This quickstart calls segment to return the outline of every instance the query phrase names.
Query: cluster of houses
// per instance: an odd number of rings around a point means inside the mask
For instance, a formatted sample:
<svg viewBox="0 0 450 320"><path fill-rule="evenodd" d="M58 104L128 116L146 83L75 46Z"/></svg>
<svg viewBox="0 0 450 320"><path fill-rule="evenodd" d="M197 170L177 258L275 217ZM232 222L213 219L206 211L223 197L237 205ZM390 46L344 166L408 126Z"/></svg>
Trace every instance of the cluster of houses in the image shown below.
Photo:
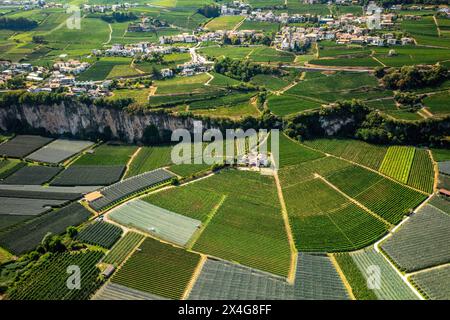
<svg viewBox="0 0 450 320"><path fill-rule="evenodd" d="M124 2L126 3L108 5L104 5L96 4L97 5L84 4L82 5L82 9L87 12L98 13L104 13L109 11L113 11L114 12L118 10L126 10L130 8L136 7L140 4L136 3L130 3Z"/></svg>
<svg viewBox="0 0 450 320"><path fill-rule="evenodd" d="M127 32L147 32L154 31L156 27L157 28L163 28L169 26L167 22L161 20L153 19L152 19L148 17L141 17L140 22L136 23L131 23L128 25Z"/></svg>
<svg viewBox="0 0 450 320"><path fill-rule="evenodd" d="M0 66L1 71L0 76L0 84L4 84L9 80L13 78L18 76L22 76L28 81L41 81L44 79L43 77L47 70L43 67L34 67L28 63L11 63L7 61L1 61Z"/></svg>
<svg viewBox="0 0 450 320"><path fill-rule="evenodd" d="M71 59L67 61L59 61L55 63L54 62L53 69L58 71L64 74L70 74L77 75L86 70L90 65L89 63L85 62L81 62L77 60Z"/></svg>
<svg viewBox="0 0 450 320"><path fill-rule="evenodd" d="M169 54L175 52L188 52L189 49L185 47L178 47L155 45L157 44L146 42L139 42L141 43L127 44L115 44L110 48L103 51L101 50L92 50L93 54L97 56L101 55L110 56L118 56L127 57L142 56L140 57L150 56L156 53L163 54Z"/></svg>
<svg viewBox="0 0 450 320"><path fill-rule="evenodd" d="M167 44L180 43L186 43L209 42L213 41L218 42L222 42L225 37L233 38L237 38L243 41L249 38L260 38L264 37L264 33L254 30L238 30L234 31L228 30L215 30L217 31L204 32L196 34L190 34L184 33L179 35L167 36L162 36L158 39L161 45Z"/></svg>

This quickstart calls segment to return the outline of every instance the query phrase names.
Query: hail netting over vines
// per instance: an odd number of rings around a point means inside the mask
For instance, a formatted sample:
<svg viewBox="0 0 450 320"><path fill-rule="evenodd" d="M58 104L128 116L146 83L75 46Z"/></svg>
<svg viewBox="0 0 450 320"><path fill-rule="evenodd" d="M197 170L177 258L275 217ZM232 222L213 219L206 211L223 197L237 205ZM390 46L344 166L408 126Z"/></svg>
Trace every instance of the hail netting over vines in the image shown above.
<svg viewBox="0 0 450 320"><path fill-rule="evenodd" d="M106 283L101 289L99 289L93 297L92 300L153 300L160 300L164 299L164 298L141 291L134 289L129 288L125 286L113 283Z"/></svg>
<svg viewBox="0 0 450 320"><path fill-rule="evenodd" d="M105 248L111 248L114 244L120 237L122 233L122 229L115 225L109 223L97 221L89 225L85 228L81 230L76 239L89 244L98 245Z"/></svg>
<svg viewBox="0 0 450 320"><path fill-rule="evenodd" d="M87 252L69 253L61 253L53 254L49 257L42 257L32 269L8 292L7 297L13 300L83 300L88 299L94 293L101 283L99 276L100 271L96 266L103 254L101 251L85 251ZM73 265L79 266L81 273L81 290L70 290L65 283L70 275L67 271L67 268Z"/></svg>
<svg viewBox="0 0 450 320"><path fill-rule="evenodd" d="M409 279L415 286L419 288L420 292L428 298L432 300L450 300L450 265L446 265L435 269L428 270L414 274Z"/></svg>
<svg viewBox="0 0 450 320"><path fill-rule="evenodd" d="M430 205L426 205L417 212L407 221L389 238L381 245L382 248L397 265L403 270L410 272L433 266L450 262L450 252L449 248L450 238L450 216L438 209Z"/></svg>
<svg viewBox="0 0 450 320"><path fill-rule="evenodd" d="M104 196L91 202L90 201L90 206L96 210L100 210L109 206L127 197L167 181L174 177L174 175L162 169L158 169L153 171L141 174L124 180L110 186L103 188L100 192Z"/></svg>
<svg viewBox="0 0 450 320"><path fill-rule="evenodd" d="M370 267L375 266L380 268L380 288L372 290L380 300L414 300L418 299L410 287L403 281L401 277L387 261L381 253L377 253L373 248L370 248L359 251L350 253L350 255L364 276L366 281L369 276L371 276Z"/></svg>

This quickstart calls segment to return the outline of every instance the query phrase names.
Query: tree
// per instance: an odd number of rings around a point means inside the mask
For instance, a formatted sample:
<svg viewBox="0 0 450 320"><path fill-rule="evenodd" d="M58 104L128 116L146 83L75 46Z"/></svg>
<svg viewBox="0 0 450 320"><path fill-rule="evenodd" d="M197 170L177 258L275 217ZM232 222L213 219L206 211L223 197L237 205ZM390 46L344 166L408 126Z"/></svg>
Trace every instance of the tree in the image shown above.
<svg viewBox="0 0 450 320"><path fill-rule="evenodd" d="M68 235L71 239L73 239L77 236L78 232L77 228L76 228L73 226L69 226L66 231Z"/></svg>

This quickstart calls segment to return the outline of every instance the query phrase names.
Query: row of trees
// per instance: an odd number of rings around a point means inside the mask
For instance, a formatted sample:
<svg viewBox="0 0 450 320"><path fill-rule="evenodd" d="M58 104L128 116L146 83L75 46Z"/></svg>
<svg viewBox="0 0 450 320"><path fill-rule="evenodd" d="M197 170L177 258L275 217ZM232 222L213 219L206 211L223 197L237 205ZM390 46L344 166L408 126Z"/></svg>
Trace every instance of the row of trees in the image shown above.
<svg viewBox="0 0 450 320"><path fill-rule="evenodd" d="M132 12L114 12L110 15L103 15L102 14L101 19L109 23L119 22L125 22L135 20L139 17L138 16Z"/></svg>
<svg viewBox="0 0 450 320"><path fill-rule="evenodd" d="M387 88L395 90L403 90L416 89L426 87L435 86L449 79L449 75L448 68L439 64L431 66L422 66L418 65L412 66L404 66L400 68L386 68L380 67L375 70L375 75L380 78L384 86Z"/></svg>
<svg viewBox="0 0 450 320"><path fill-rule="evenodd" d="M197 12L204 16L208 18L214 18L220 16L220 8L216 5L212 4L210 5L206 5L201 8L198 9Z"/></svg>
<svg viewBox="0 0 450 320"><path fill-rule="evenodd" d="M217 60L214 66L214 71L225 75L230 77L244 81L248 81L254 76L258 74L279 74L279 70L273 67L257 64L246 61L234 60L228 57L220 60Z"/></svg>
<svg viewBox="0 0 450 320"><path fill-rule="evenodd" d="M444 146L447 142L446 137L450 135L450 116L439 119L426 119L419 121L403 121L384 116L383 114L377 111L373 111L360 101L356 100L339 102L334 106L325 107L319 110L313 111L295 116L287 120L285 127L285 131L289 136L299 140L331 136L336 137L355 138L374 143L385 144L435 145L436 146Z"/></svg>
<svg viewBox="0 0 450 320"><path fill-rule="evenodd" d="M21 17L17 18L0 17L0 29L6 29L19 31L23 31L30 30L38 26L38 24L36 21Z"/></svg>

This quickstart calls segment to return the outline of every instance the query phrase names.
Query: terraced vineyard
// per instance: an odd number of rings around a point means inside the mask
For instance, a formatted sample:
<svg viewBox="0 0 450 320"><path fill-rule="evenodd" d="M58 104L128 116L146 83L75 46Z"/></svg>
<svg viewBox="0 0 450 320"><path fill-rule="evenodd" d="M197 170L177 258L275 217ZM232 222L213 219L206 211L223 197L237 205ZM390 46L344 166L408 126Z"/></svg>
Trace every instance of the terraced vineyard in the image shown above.
<svg viewBox="0 0 450 320"><path fill-rule="evenodd" d="M144 238L144 236L138 233L129 231L115 244L102 261L103 262L115 265L117 266L121 264L132 251Z"/></svg>
<svg viewBox="0 0 450 320"><path fill-rule="evenodd" d="M414 147L390 146L388 150L380 167L380 172L381 172L405 184L407 183L414 157L415 151Z"/></svg>
<svg viewBox="0 0 450 320"><path fill-rule="evenodd" d="M77 236L77 239L81 241L89 244L98 245L105 248L111 248L117 240L121 237L122 231L120 227L104 222L94 222L81 230Z"/></svg>
<svg viewBox="0 0 450 320"><path fill-rule="evenodd" d="M59 253L51 255L48 259L43 259L37 262L27 274L17 284L8 294L8 298L12 300L85 300L89 298L101 284L99 277L100 271L96 266L103 254L101 251L87 251L78 253ZM72 290L68 288L66 282L69 275L67 272L69 266L79 266L81 273L81 290Z"/></svg>
<svg viewBox="0 0 450 320"><path fill-rule="evenodd" d="M134 289L150 293L162 297L174 299L180 299L200 259L199 255L147 238L114 276L111 281L118 284Z"/></svg>

